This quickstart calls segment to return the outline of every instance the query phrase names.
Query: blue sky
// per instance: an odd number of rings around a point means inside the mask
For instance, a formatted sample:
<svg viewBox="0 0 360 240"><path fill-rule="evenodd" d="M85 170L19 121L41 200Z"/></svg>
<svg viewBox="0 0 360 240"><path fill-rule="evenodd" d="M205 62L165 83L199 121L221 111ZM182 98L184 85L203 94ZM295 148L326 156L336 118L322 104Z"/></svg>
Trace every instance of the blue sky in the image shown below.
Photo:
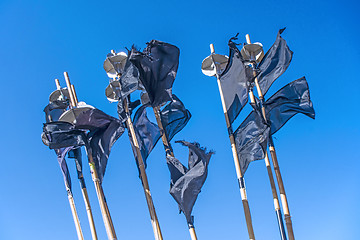
<svg viewBox="0 0 360 240"><path fill-rule="evenodd" d="M230 146L215 78L207 77L201 73L201 61L210 54L209 44L214 43L216 53L228 54L227 40L239 32L240 42L245 42L245 34L249 33L252 40L262 42L266 51L272 44L279 28L288 27L283 35L294 54L290 68L272 85L267 97L289 82L306 75L316 113L316 120L298 115L286 124L274 137L293 221L296 239L356 239L359 234L360 211L359 202L360 167L358 150L360 145L359 109L358 105L360 84L358 78L360 50L359 45L359 2L352 1L259 1L255 3L242 1L98 1L12 1L1 0L0 5L0 60L2 113L0 121L2 126L1 149L0 239L76 239L76 234L60 170L54 153L41 143L40 137L44 115L42 111L48 100L48 96L55 88L54 79L59 78L64 87L63 71L68 71L80 99L116 117L116 104L109 104L104 94L108 79L101 65L110 49L121 51L133 44L143 49L146 42L155 39L175 44L181 49L179 70L173 89L191 112L193 116L187 127L174 138L195 141L216 151L210 162L208 178L194 207L195 225L199 239L247 239L247 233ZM118 239L154 239L145 199L128 139L125 133L113 147L103 185L116 230ZM165 161L163 148L159 143L148 159L148 178L164 239L175 240L189 239L185 217L178 214L178 208L169 193L169 174ZM251 164L245 177L256 239L279 239L272 198L264 162L258 161ZM90 239L90 232L73 162L68 161L73 180L74 195L85 238ZM107 239L87 165L85 174L99 239ZM184 162L187 160L187 150L174 144L176 156ZM238 125L250 110L248 106L243 110L234 126Z"/></svg>

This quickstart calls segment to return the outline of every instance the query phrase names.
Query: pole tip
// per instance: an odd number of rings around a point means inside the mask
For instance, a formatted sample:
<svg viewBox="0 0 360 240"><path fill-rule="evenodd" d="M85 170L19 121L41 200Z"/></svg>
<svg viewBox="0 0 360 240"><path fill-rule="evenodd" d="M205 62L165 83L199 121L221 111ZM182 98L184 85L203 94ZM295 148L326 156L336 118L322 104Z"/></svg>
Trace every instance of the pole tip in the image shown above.
<svg viewBox="0 0 360 240"><path fill-rule="evenodd" d="M247 44L251 44L250 38L249 34L246 34L245 36Z"/></svg>
<svg viewBox="0 0 360 240"><path fill-rule="evenodd" d="M59 90L61 89L61 85L60 84L59 79L55 79L55 83L58 91Z"/></svg>
<svg viewBox="0 0 360 240"><path fill-rule="evenodd" d="M213 43L212 45L211 43L210 46L211 53L214 53L215 52L214 47Z"/></svg>

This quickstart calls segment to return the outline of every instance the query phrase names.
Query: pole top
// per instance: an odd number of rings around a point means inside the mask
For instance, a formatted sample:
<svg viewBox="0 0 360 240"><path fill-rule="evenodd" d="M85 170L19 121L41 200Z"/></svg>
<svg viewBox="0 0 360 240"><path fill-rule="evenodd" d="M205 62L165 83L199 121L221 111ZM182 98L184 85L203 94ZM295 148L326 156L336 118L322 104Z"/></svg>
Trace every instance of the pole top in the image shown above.
<svg viewBox="0 0 360 240"><path fill-rule="evenodd" d="M213 44L210 44L210 49L212 54L215 53L214 46Z"/></svg>
<svg viewBox="0 0 360 240"><path fill-rule="evenodd" d="M246 34L245 36L247 44L251 44L251 42L249 34Z"/></svg>
<svg viewBox="0 0 360 240"><path fill-rule="evenodd" d="M59 90L61 89L61 85L60 84L59 79L55 79L55 83L58 91Z"/></svg>

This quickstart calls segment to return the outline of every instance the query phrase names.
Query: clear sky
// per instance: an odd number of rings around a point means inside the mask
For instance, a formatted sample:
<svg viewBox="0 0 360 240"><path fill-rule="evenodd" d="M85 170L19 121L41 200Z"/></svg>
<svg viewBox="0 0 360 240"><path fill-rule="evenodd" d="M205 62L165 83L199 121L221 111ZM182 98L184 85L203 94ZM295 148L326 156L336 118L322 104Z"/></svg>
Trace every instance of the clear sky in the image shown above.
<svg viewBox="0 0 360 240"><path fill-rule="evenodd" d="M294 54L290 68L272 85L267 97L289 82L306 75L316 113L316 121L302 115L296 116L274 135L277 152L290 207L296 239L357 239L360 233L359 154L360 147L359 106L359 93L360 85L358 75L360 51L359 44L359 1L353 1L230 1L77 1L13 1L1 0L0 5L0 26L1 119L2 133L0 138L1 148L0 239L9 240L51 240L76 239L76 234L60 170L54 152L42 144L40 137L44 115L42 111L48 101L48 96L55 88L54 78L59 78L64 87L63 71L68 71L80 99L116 117L116 104L110 104L103 93L109 81L102 66L107 53L112 49L120 51L133 45L144 48L146 42L155 39L171 43L179 47L181 51L178 73L173 90L191 112L193 116L186 128L174 138L196 141L216 151L210 162L208 178L194 207L195 225L199 240L231 240L248 238L230 145L215 78L207 77L201 73L201 61L210 54L209 44L214 43L216 53L228 54L227 40L239 32L240 42L245 42L245 34L249 33L252 41L262 42L266 51L272 44L280 28L287 27L283 35ZM125 133L113 147L103 185L116 230L118 239L154 239L145 199L127 135ZM189 240L185 217L178 214L177 205L169 193L169 175L162 147L159 143L148 159L148 177L164 240ZM256 239L280 239L264 161L251 162L245 177ZM85 239L91 239L90 232L73 161L68 162L73 179L74 195L84 233ZM90 174L86 164L84 170L99 239L107 239ZM174 144L175 153L183 162L187 161L187 150ZM234 125L234 129L243 120L250 110L247 106Z"/></svg>

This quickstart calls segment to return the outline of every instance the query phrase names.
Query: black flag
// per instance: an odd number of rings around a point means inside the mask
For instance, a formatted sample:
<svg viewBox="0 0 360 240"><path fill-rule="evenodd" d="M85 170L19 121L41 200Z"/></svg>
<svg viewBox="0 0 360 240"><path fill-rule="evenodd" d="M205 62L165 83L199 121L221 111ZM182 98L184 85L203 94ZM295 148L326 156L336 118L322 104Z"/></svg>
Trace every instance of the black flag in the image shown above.
<svg viewBox="0 0 360 240"><path fill-rule="evenodd" d="M137 140L138 141L140 150L145 166L146 168L146 160L150 153L157 143L161 136L159 127L154 123L149 120L147 116L146 109L150 105L148 104L141 106L136 112L133 120L134 128ZM130 142L131 142L134 154L137 158L137 154L131 138L130 136Z"/></svg>
<svg viewBox="0 0 360 240"><path fill-rule="evenodd" d="M154 107L159 106L167 102L172 100L172 86L175 79L178 67L180 50L176 46L163 42L155 40L151 40L147 45L143 52L139 52L133 47L131 52L129 55L129 59L137 68L140 74L140 80L149 96L150 104Z"/></svg>
<svg viewBox="0 0 360 240"><path fill-rule="evenodd" d="M258 81L263 94L264 96L272 84L275 80L285 72L289 65L292 59L293 52L289 48L285 40L281 36L281 34L286 28L279 30L276 40L272 46L268 51L262 60L259 64L258 69L259 70Z"/></svg>
<svg viewBox="0 0 360 240"><path fill-rule="evenodd" d="M160 113L161 115L161 120L169 141L180 131L184 128L190 119L191 115L190 111L186 109L183 103L178 99L176 95L173 94L172 97L173 97L173 101L169 102L163 109Z"/></svg>
<svg viewBox="0 0 360 240"><path fill-rule="evenodd" d="M209 161L213 152L207 152L205 148L201 148L198 143L191 143L184 141L176 141L188 147L189 151L188 168L187 168L177 159L171 156L167 156L167 164L170 171L171 176L170 193L178 204L180 209L184 214L187 220L188 224L193 224L193 218L191 215L192 210L195 202L207 177Z"/></svg>
<svg viewBox="0 0 360 240"><path fill-rule="evenodd" d="M77 148L75 148L68 152L68 158L73 158L75 162L76 166L77 173L78 179L82 180L81 179L83 178L82 167L82 159L81 148L79 147ZM82 181L80 181L81 183L82 185Z"/></svg>
<svg viewBox="0 0 360 240"><path fill-rule="evenodd" d="M76 147L86 145L87 142L85 132L74 128L76 127L71 123L59 121L54 121L56 122L44 123L43 131L49 143L49 149L56 149L68 147Z"/></svg>
<svg viewBox="0 0 360 240"><path fill-rule="evenodd" d="M101 182L102 182L105 172L110 152L113 145L119 137L123 134L124 130L123 124L117 119L103 112L98 109L91 109L81 113L76 119L76 123L75 125L77 129L86 129L91 131L87 135L88 145L91 149L92 156Z"/></svg>
<svg viewBox="0 0 360 240"><path fill-rule="evenodd" d="M226 107L230 123L234 121L242 109L248 101L248 93L250 84L254 78L253 72L251 68L244 65L242 56L236 45L232 40L237 39L232 37L229 41L229 50L230 50L228 63L224 71L219 77Z"/></svg>
<svg viewBox="0 0 360 240"><path fill-rule="evenodd" d="M236 147L240 163L240 168L243 176L247 169L249 164L253 161L262 159L265 157L265 153L267 146L270 129L263 119L263 118L259 109L255 107L254 109L242 123L239 127L234 134Z"/></svg>
<svg viewBox="0 0 360 240"><path fill-rule="evenodd" d="M264 159L267 143L269 140L269 136L276 132L291 118L298 113L302 113L314 119L315 118L315 114L312 103L310 99L309 88L305 78L303 77L288 84L281 89L271 97L264 103L267 120L267 124L262 116L258 99L256 104L252 105L254 109L243 122L235 132L235 140L242 172L244 174L250 162L256 160Z"/></svg>
<svg viewBox="0 0 360 240"><path fill-rule="evenodd" d="M116 94L119 98L118 107L117 111L119 116L119 118L122 122L126 121L127 117L125 113L123 104L123 100L136 90L142 88L141 84L139 80L139 71L135 65L131 62L129 60L129 56L125 65L124 72L121 76L119 80L120 84L120 88L117 87L113 87L113 89ZM132 51L128 53L131 57ZM130 101L127 103L130 104Z"/></svg>
<svg viewBox="0 0 360 240"><path fill-rule="evenodd" d="M67 147L65 148L55 149L55 151L57 155L58 162L63 175L66 187L70 192L67 193L72 194L71 185L71 180L70 175L67 164L65 158L67 153L73 149L73 147Z"/></svg>
<svg viewBox="0 0 360 240"><path fill-rule="evenodd" d="M271 125L271 134L273 134L279 130L288 120L298 113L303 113L311 118L315 119L315 113L312 102L311 103L308 84L304 76L288 84L282 88L272 96L264 103L266 115L270 125Z"/></svg>

